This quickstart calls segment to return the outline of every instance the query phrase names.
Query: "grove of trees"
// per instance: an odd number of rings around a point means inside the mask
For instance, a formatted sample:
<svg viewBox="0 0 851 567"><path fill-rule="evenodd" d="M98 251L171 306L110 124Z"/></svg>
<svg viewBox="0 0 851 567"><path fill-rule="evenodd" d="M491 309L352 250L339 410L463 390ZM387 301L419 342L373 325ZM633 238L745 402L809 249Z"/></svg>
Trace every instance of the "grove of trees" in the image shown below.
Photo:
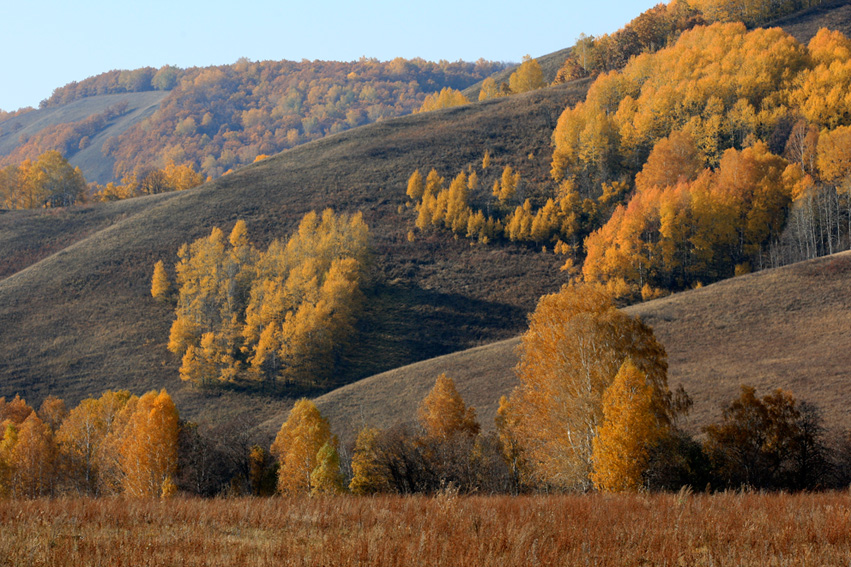
<svg viewBox="0 0 851 567"><path fill-rule="evenodd" d="M317 385L333 374L350 336L362 302L361 284L368 261L369 230L360 215L335 215L329 208L320 215L312 211L303 218L296 232L285 242L274 240L265 251L258 251L249 240L245 223L238 220L228 238L216 227L208 237L181 246L175 268L175 319L170 332L168 349L182 358L180 377L199 386L247 380L266 383L283 381ZM152 285L152 296L171 301L171 285L163 265L156 264Z"/></svg>
<svg viewBox="0 0 851 567"><path fill-rule="evenodd" d="M19 396L8 402L0 397L0 428L3 432L0 442L0 496L27 498L65 494L97 496L124 494L134 497L168 497L176 492L174 477L177 473L179 421L177 409L165 389L149 392L140 397L132 395L128 391L106 392L98 398L85 399L69 412L62 400L49 396L36 412Z"/></svg>

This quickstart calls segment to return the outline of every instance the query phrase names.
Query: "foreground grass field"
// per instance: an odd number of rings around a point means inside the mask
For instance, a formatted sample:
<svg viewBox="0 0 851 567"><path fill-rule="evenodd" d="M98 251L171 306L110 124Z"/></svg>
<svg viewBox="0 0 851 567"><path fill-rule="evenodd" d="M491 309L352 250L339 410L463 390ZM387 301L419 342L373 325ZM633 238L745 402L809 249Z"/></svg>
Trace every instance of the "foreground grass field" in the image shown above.
<svg viewBox="0 0 851 567"><path fill-rule="evenodd" d="M619 496L585 495L509 497L413 497L195 500L143 501L74 499L0 502L0 565L145 565L229 566L252 565L405 565L604 565L609 566L666 565L740 565L847 565L851 559L851 493L814 494L672 494Z"/></svg>

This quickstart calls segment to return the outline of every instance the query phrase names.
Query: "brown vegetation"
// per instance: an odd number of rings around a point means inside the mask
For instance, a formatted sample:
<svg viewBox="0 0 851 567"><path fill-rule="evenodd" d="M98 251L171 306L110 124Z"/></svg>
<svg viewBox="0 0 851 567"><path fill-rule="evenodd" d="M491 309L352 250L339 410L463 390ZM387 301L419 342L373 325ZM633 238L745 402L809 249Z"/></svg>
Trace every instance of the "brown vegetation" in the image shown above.
<svg viewBox="0 0 851 567"><path fill-rule="evenodd" d="M0 544L0 564L44 566L78 565L187 565L196 566L333 565L337 566L498 565L508 566L545 565L721 565L758 566L778 564L795 566L844 564L851 553L851 521L847 512L851 499L847 493L801 494L743 494L695 495L683 494L619 496L587 495L516 497L452 497L300 498L144 501L71 499L20 501L0 501L0 523L5 529Z"/></svg>

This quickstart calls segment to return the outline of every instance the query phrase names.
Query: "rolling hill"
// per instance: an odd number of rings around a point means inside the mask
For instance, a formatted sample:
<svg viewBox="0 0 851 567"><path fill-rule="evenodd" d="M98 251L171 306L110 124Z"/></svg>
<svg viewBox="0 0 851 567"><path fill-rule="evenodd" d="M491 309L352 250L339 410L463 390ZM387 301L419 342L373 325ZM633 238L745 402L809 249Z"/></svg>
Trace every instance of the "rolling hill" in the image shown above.
<svg viewBox="0 0 851 567"><path fill-rule="evenodd" d="M486 150L493 154L492 172L509 163L518 169L529 187L549 182L551 132L563 108L585 97L589 79L520 95L360 126L286 151L193 190L70 209L3 212L0 225L0 396L22 395L35 405L50 393L72 404L108 389L127 388L137 392L165 386L173 394L185 418L215 420L243 411L264 422L267 434L278 427L295 396L320 394L319 403L344 438L362 423L385 425L396 419L408 419L440 371L455 376L467 401L478 408L482 423L490 426L499 395L512 390L516 340L539 296L556 290L566 280L559 257L514 244L490 248L434 231L409 242L414 212L406 207L405 183L412 170L435 168L446 178L480 162ZM179 245L207 234L215 226L228 230L238 218L247 221L251 239L261 247L291 232L305 212L329 207L346 212L362 210L374 236L375 263L358 340L347 353L343 372L325 390L253 391L249 389L201 392L178 381L178 360L165 349L172 312L149 296L151 268L158 259L173 263ZM848 278L851 256L846 254L743 277L629 308L653 326L669 353L671 385L682 383L695 399L694 425L707 424L744 381L763 389L782 386L823 407L829 425L839 425L846 409L844 348L848 347ZM786 19L794 34L822 25L848 26L842 2L831 13L816 8ZM143 114L156 108L157 100L139 100L137 110Z"/></svg>
<svg viewBox="0 0 851 567"><path fill-rule="evenodd" d="M741 277L629 307L625 311L649 324L668 352L670 386L683 385L695 402L688 425L695 431L720 417L722 407L738 395L740 384L754 385L762 395L780 387L821 408L827 426L834 429L847 428L847 413L851 398L847 387L851 381L847 354L851 348L851 251L839 254ZM350 441L363 425L382 427L416 419L416 409L442 371L455 379L460 395L476 409L483 428L492 429L500 395L508 395L519 382L514 372L518 357L519 337L398 368L346 386L319 397L315 402L344 441ZM269 432L287 416L278 414L264 426Z"/></svg>
<svg viewBox="0 0 851 567"><path fill-rule="evenodd" d="M176 374L179 361L164 349L171 319L170 309L149 297L150 273L158 258L174 263L178 246L208 233L214 225L228 230L239 217L247 221L251 239L262 246L289 233L306 211L331 207L339 211L362 210L374 234L375 272L360 340L349 355L346 372L337 379L338 385L409 363L509 337L520 331L537 298L563 283L558 257L519 246L486 247L434 233L410 243L405 235L413 225L413 211L404 209L406 179L415 168L435 167L446 177L480 161L486 149L493 154L493 171L523 155L527 158L518 166L528 183L548 179L550 131L564 106L583 97L587 82L438 112L415 115L358 128L289 150L194 190L67 210L13 211L0 215L0 241L4 248L5 279L0 280L0 356L1 396L18 392L36 404L49 393L65 398L71 404L108 388L144 389L167 386L188 418L236 405L248 409L266 404L270 396L225 392L208 397L180 384Z"/></svg>

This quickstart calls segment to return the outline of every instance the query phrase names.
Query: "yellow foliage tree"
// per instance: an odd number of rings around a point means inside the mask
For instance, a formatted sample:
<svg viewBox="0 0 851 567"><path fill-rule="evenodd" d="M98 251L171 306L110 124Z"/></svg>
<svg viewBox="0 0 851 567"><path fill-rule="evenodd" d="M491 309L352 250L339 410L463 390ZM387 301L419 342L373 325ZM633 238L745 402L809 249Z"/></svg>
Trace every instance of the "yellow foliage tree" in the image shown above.
<svg viewBox="0 0 851 567"><path fill-rule="evenodd" d="M593 442L593 469L591 479L598 490L608 492L636 491L642 486L642 475L648 464L650 449L660 438L663 429L653 408L653 389L647 384L645 376L628 358L623 364L609 387L604 393L602 403L603 421Z"/></svg>
<svg viewBox="0 0 851 567"><path fill-rule="evenodd" d="M344 481L340 466L340 459L338 451L331 442L326 442L321 448L317 454L317 465L311 474L311 494L339 494L345 491Z"/></svg>
<svg viewBox="0 0 851 567"><path fill-rule="evenodd" d="M355 495L365 495L389 490L389 483L384 470L377 462L379 455L378 439L380 434L379 429L366 427L359 432L355 443L354 454L352 460L352 469L353 477L349 484L349 490Z"/></svg>
<svg viewBox="0 0 851 567"><path fill-rule="evenodd" d="M52 494L55 487L56 472L56 444L51 430L39 417L36 413L32 412L20 426L17 430L14 445L10 447L7 463L10 473L9 486L13 496L26 498L34 498Z"/></svg>
<svg viewBox="0 0 851 567"><path fill-rule="evenodd" d="M122 439L120 454L124 492L129 496L145 498L156 498L168 493L167 487L177 470L177 452L179 419L177 410L169 394L164 389L159 392L152 391L145 394L131 407L133 411L121 435Z"/></svg>
<svg viewBox="0 0 851 567"><path fill-rule="evenodd" d="M435 438L447 438L456 434L463 434L471 436L478 434L480 427L477 421L475 409L466 406L455 386L454 381L442 372L436 380L434 387L423 400L418 410L418 417L428 436Z"/></svg>
<svg viewBox="0 0 851 567"><path fill-rule="evenodd" d="M318 464L317 456L320 450L327 442L336 445L336 438L331 436L329 423L320 413L313 402L303 398L294 405L288 418L282 425L271 448L271 452L279 461L278 480L278 490L285 494L310 493L314 487L311 476Z"/></svg>
<svg viewBox="0 0 851 567"><path fill-rule="evenodd" d="M460 92L450 87L445 87L438 93L433 93L425 97L422 106L414 113L425 112L469 104L470 101Z"/></svg>
<svg viewBox="0 0 851 567"><path fill-rule="evenodd" d="M171 288L171 284L165 269L164 263L161 260L156 262L152 278L151 291L151 295L155 298L161 300L166 300L170 294Z"/></svg>
<svg viewBox="0 0 851 567"><path fill-rule="evenodd" d="M670 405L666 374L667 366L664 348L656 341L650 327L616 309L609 294L598 285L574 284L563 287L560 292L542 297L530 320L529 330L523 335L517 372L521 383L510 397L511 432L530 468L531 481L563 489L588 489L591 484L593 441L603 420L603 396L626 359L630 358L645 375L652 392L653 411L660 422L667 423Z"/></svg>
<svg viewBox="0 0 851 567"><path fill-rule="evenodd" d="M523 57L523 61L516 71L512 73L509 79L509 86L512 94L520 93L539 89L544 87L545 83L542 70L537 60L533 59L528 55Z"/></svg>
<svg viewBox="0 0 851 567"><path fill-rule="evenodd" d="M406 194L407 194L409 198L415 201L422 199L425 188L422 176L417 168L411 175L408 181Z"/></svg>

